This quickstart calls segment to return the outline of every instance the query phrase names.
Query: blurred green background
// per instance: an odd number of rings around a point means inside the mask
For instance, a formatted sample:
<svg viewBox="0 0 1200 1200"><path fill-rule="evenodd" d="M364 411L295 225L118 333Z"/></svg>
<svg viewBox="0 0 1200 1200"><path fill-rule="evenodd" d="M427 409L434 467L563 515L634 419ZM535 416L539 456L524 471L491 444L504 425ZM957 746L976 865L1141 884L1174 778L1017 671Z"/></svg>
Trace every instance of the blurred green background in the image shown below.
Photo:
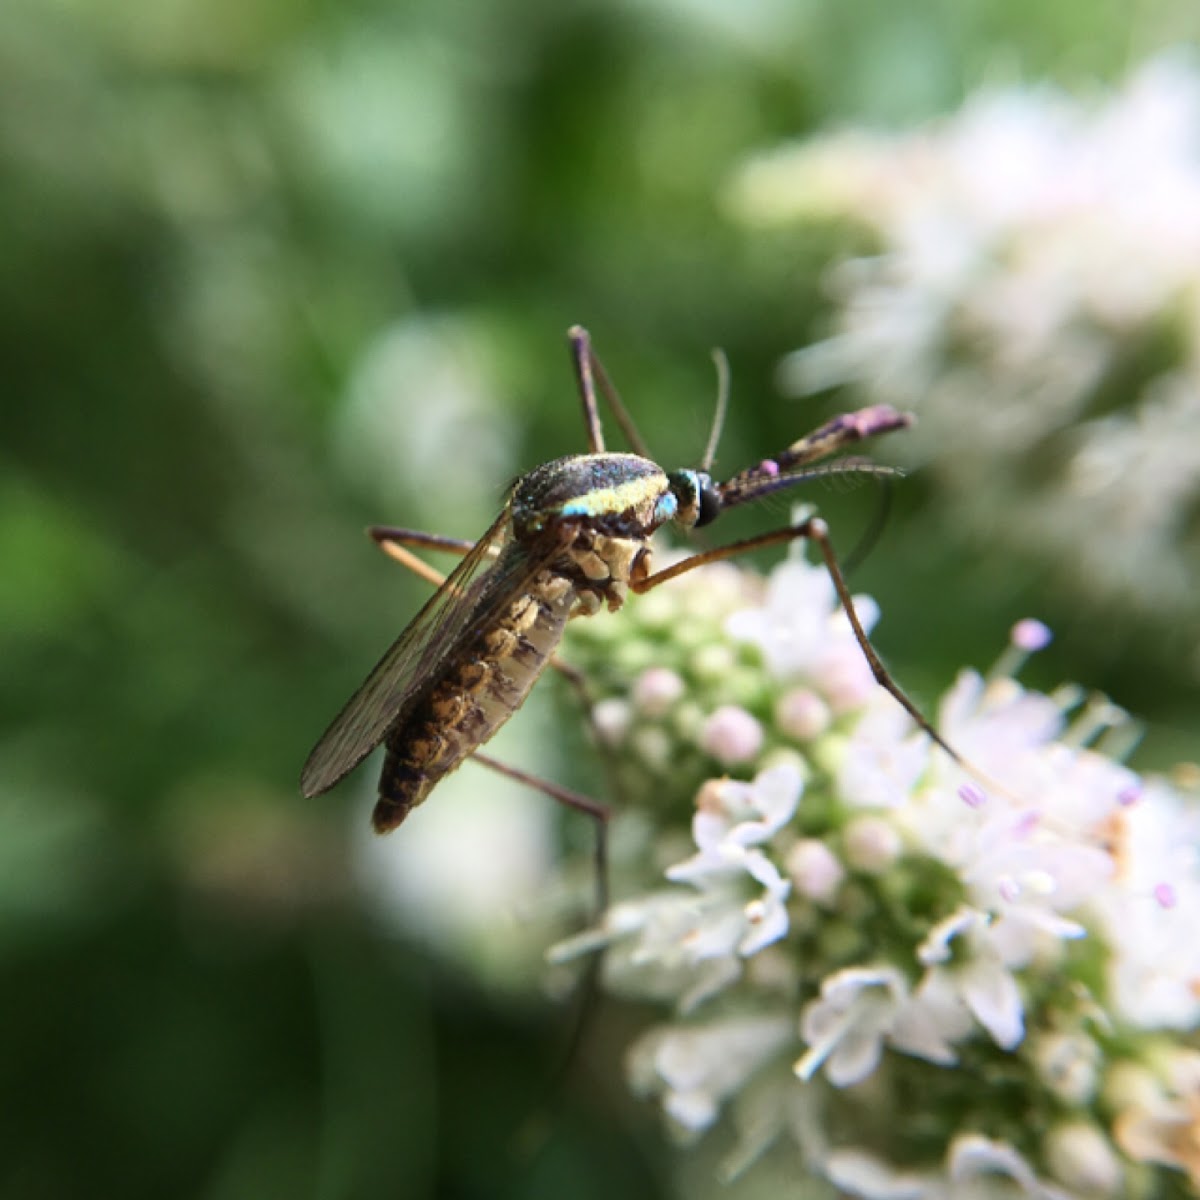
<svg viewBox="0 0 1200 1200"><path fill-rule="evenodd" d="M365 892L357 866L372 778L313 803L298 797L298 768L322 728L419 603L425 589L374 552L360 528L378 520L471 537L486 527L509 477L584 444L562 333L583 322L654 450L669 467L699 459L716 389L709 348L724 346L734 369L733 407L719 462L732 471L778 449L847 402L783 402L773 379L780 357L823 331L821 270L844 249L831 232L762 241L732 226L719 202L730 175L751 152L836 125L910 123L950 109L994 74L1088 86L1118 79L1147 53L1195 34L1193 0L1098 3L648 0L643 3L213 0L9 0L0 10L0 300L5 412L0 454L0 998L0 1197L523 1197L675 1195L655 1115L624 1099L618 1055L638 1014L606 1012L592 1020L582 1064L555 1082L572 1023L570 1006L428 949ZM936 500L917 473L897 488L890 527L854 581L884 608L877 640L905 684L928 702L963 663L988 664L1018 617L1041 616L1061 635L1028 676L1043 687L1068 677L1105 690L1149 721L1141 764L1164 767L1187 750L1196 716L1195 679L1180 668L1168 631L1079 616L1071 601L983 545L953 544L940 534ZM575 735L534 715L513 752L552 777L595 791L586 758L569 767L554 745ZM869 488L817 496L843 547L869 524L878 496ZM770 523L761 512L730 520L730 535ZM468 767L464 787L494 786Z"/></svg>

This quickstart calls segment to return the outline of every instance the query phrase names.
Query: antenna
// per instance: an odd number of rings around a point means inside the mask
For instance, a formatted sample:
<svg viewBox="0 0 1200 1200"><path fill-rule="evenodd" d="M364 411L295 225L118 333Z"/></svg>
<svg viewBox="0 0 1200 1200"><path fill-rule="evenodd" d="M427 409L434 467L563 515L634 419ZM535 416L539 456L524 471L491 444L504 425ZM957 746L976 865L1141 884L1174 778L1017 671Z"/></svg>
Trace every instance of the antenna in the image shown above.
<svg viewBox="0 0 1200 1200"><path fill-rule="evenodd" d="M727 356L721 348L714 348L711 354L718 376L718 391L713 423L703 458L699 469L707 473L711 470L727 412L730 393L730 370Z"/></svg>

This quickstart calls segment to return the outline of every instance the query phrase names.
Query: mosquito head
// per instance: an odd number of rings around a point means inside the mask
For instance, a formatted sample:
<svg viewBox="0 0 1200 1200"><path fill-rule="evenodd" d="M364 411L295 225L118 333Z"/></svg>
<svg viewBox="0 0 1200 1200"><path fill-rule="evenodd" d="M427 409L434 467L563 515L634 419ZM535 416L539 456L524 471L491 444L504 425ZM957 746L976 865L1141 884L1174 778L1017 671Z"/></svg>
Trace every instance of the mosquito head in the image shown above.
<svg viewBox="0 0 1200 1200"><path fill-rule="evenodd" d="M704 526L713 521L721 511L722 501L718 487L707 472L688 469L683 469L668 473L668 487L676 502L675 520L686 528Z"/></svg>
<svg viewBox="0 0 1200 1200"><path fill-rule="evenodd" d="M697 476L699 483L699 511L695 524L699 527L705 526L717 518L722 509L722 500L718 486L706 472L698 472Z"/></svg>

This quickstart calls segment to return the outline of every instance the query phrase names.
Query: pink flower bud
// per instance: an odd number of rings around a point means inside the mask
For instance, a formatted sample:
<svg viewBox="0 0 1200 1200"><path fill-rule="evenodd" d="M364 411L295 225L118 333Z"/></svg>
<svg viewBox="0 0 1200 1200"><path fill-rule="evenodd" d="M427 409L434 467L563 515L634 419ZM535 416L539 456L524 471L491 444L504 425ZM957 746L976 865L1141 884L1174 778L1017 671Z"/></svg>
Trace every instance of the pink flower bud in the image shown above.
<svg viewBox="0 0 1200 1200"><path fill-rule="evenodd" d="M729 766L747 762L755 758L761 750L764 740L764 733L761 724L748 712L738 706L726 705L718 708L706 720L700 734L700 747L724 766Z"/></svg>

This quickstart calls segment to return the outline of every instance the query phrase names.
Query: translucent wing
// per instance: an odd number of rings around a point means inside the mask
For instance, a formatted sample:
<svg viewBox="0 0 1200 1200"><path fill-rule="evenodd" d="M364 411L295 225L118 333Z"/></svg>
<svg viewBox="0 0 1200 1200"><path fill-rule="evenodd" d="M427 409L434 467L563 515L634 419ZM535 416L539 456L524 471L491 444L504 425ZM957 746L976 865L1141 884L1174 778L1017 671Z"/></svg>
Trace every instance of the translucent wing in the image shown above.
<svg viewBox="0 0 1200 1200"><path fill-rule="evenodd" d="M330 789L382 741L405 705L456 644L469 625L481 623L515 595L520 587L563 547L560 539L548 538L544 553L507 550L489 564L490 551L504 531L509 519L506 508L406 628L329 727L310 754L301 773L301 791L309 798Z"/></svg>

